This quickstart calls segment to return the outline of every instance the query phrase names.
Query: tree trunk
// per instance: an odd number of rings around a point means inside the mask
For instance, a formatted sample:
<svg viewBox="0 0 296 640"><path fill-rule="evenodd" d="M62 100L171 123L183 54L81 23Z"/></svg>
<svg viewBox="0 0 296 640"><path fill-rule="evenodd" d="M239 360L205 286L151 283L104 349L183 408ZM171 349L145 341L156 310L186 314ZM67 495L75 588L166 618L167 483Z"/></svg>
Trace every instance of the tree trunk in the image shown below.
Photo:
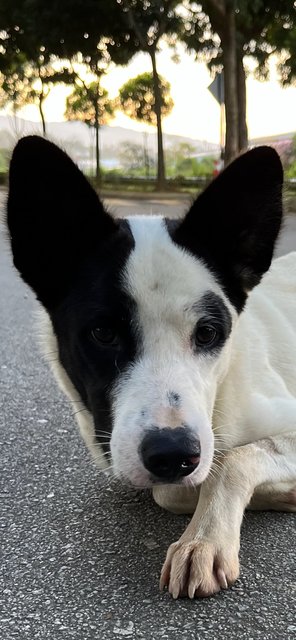
<svg viewBox="0 0 296 640"><path fill-rule="evenodd" d="M100 158L99 137L99 110L98 103L96 103L95 108L95 152L96 168L96 172L95 176L97 185L99 185L101 181L100 162Z"/></svg>
<svg viewBox="0 0 296 640"><path fill-rule="evenodd" d="M226 11L224 28L221 40L223 52L224 66L224 82L225 104L226 131L225 142L225 165L229 164L239 153L238 128L238 110L237 87L236 58L236 40L235 13L232 6L227 6Z"/></svg>
<svg viewBox="0 0 296 640"><path fill-rule="evenodd" d="M99 137L99 124L98 119L95 124L95 149L96 169L96 180L97 184L100 184L101 180L100 161Z"/></svg>
<svg viewBox="0 0 296 640"><path fill-rule="evenodd" d="M151 58L153 73L154 94L155 100L155 111L157 122L157 141L158 153L157 176L157 188L161 190L165 189L165 164L164 160L163 139L162 133L161 110L161 94L159 78L156 65L156 57L154 49L149 49L149 53Z"/></svg>
<svg viewBox="0 0 296 640"><path fill-rule="evenodd" d="M237 48L237 85L238 107L238 136L239 152L245 152L248 148L248 132L246 118L246 75L244 66L243 61L243 51Z"/></svg>
<svg viewBox="0 0 296 640"><path fill-rule="evenodd" d="M143 134L143 145L144 157L145 175L146 179L149 179L149 157L147 145L147 134L145 131Z"/></svg>
<svg viewBox="0 0 296 640"><path fill-rule="evenodd" d="M43 102L44 98L43 95L40 95L39 98L39 102L38 104L40 116L41 117L42 127L43 137L46 137L46 124L43 109Z"/></svg>

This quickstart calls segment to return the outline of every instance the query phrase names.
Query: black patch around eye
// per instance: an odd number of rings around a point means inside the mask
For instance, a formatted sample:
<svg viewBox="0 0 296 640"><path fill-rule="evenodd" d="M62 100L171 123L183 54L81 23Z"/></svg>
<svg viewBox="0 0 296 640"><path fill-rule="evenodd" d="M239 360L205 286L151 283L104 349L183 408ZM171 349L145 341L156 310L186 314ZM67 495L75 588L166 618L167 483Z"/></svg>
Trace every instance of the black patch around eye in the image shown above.
<svg viewBox="0 0 296 640"><path fill-rule="evenodd" d="M112 416L112 392L119 377L136 358L141 348L140 339L134 327L135 304L132 298L127 295L121 282L121 275L133 246L133 240L124 223L122 233L118 233L112 244L108 244L94 255L91 255L69 293L57 309L51 313L51 319L58 342L60 360L70 379L78 393L85 408L93 415L96 438L106 452L109 448L108 441L111 436L113 423ZM115 348L113 344L115 337L112 333L118 335L119 343ZM98 334L99 342L97 343L92 335L92 331Z"/></svg>
<svg viewBox="0 0 296 640"><path fill-rule="evenodd" d="M247 295L240 284L239 279L233 272L233 267L226 264L221 268L219 262L212 253L207 248L206 243L199 244L199 236L193 233L189 237L183 233L184 224L182 219L170 219L166 218L165 222L167 230L171 238L176 245L190 253L196 258L201 260L208 268L210 272L216 279L232 304L239 314L243 310L247 297ZM199 224L202 225L202 219L199 219Z"/></svg>
<svg viewBox="0 0 296 640"><path fill-rule="evenodd" d="M219 340L220 334L217 329L206 321L205 323L202 322L198 324L195 330L195 341L197 346L205 347L209 348L210 347L212 348L217 342Z"/></svg>
<svg viewBox="0 0 296 640"><path fill-rule="evenodd" d="M119 347L119 337L116 331L111 327L102 326L98 326L91 330L91 336L94 342L98 345L102 347L111 348L115 348Z"/></svg>
<svg viewBox="0 0 296 640"><path fill-rule="evenodd" d="M221 297L214 293L209 291L192 307L200 316L192 336L192 340L195 350L199 351L215 351L223 346L230 334L232 326L232 322L230 313L223 301Z"/></svg>

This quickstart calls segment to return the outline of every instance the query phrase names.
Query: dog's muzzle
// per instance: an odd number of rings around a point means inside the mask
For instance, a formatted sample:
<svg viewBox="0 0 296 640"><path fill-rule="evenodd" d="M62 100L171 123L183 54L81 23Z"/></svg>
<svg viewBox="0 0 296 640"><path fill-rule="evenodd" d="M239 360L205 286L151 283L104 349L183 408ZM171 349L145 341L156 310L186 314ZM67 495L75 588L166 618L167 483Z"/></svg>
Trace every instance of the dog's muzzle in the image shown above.
<svg viewBox="0 0 296 640"><path fill-rule="evenodd" d="M174 428L160 428L154 427L147 432L143 439L139 449L139 453L145 467L151 474L153 479L163 482L170 483L176 482L186 476L190 475L197 467L199 463L201 454L199 441L194 437L186 426Z"/></svg>

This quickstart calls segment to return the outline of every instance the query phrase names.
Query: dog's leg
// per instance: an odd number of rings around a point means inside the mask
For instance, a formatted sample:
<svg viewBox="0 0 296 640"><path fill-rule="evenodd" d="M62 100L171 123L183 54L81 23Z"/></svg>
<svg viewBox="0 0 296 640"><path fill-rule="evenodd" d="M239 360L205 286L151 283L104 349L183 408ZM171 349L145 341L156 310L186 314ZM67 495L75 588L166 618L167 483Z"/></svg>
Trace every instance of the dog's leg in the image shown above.
<svg viewBox="0 0 296 640"><path fill-rule="evenodd" d="M191 522L178 542L170 546L162 571L160 583L162 589L166 584L170 592L176 599L179 595L200 596L208 596L230 586L239 576L239 561L240 529L244 511L257 488L274 483L296 481L296 432L270 438L264 439L254 443L235 448L219 460L220 471L208 477L201 487L199 502Z"/></svg>
<svg viewBox="0 0 296 640"><path fill-rule="evenodd" d="M289 483L281 483L268 485L260 487L255 492L248 507L248 510L271 510L288 512L292 512L296 513L296 482L295 479Z"/></svg>
<svg viewBox="0 0 296 640"><path fill-rule="evenodd" d="M157 485L153 487L153 497L156 503L163 508L171 512L178 514L190 514L194 513L198 503L200 487L190 487L174 485Z"/></svg>

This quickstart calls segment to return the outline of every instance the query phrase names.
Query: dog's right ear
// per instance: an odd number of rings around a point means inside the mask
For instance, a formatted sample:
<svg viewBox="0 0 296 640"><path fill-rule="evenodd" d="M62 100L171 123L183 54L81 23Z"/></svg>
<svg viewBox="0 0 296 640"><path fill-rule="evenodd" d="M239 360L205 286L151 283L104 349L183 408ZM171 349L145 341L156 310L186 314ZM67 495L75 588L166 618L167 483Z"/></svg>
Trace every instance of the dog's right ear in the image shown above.
<svg viewBox="0 0 296 640"><path fill-rule="evenodd" d="M104 209L97 195L79 169L65 153L54 144L37 136L29 136L20 140L14 150L10 167L7 221L10 234L14 263L24 279L32 288L41 302L49 311L54 309L66 293L83 263L94 251L98 251L118 229L117 224Z"/></svg>
<svg viewBox="0 0 296 640"><path fill-rule="evenodd" d="M248 292L257 285L270 266L273 255L275 243L280 230L282 218L282 200L283 168L278 154L272 147L262 146L250 150L235 159L205 190L195 201L184 219L174 232L173 238L175 242L191 252L205 263L216 276L232 303L239 312L243 309Z"/></svg>

